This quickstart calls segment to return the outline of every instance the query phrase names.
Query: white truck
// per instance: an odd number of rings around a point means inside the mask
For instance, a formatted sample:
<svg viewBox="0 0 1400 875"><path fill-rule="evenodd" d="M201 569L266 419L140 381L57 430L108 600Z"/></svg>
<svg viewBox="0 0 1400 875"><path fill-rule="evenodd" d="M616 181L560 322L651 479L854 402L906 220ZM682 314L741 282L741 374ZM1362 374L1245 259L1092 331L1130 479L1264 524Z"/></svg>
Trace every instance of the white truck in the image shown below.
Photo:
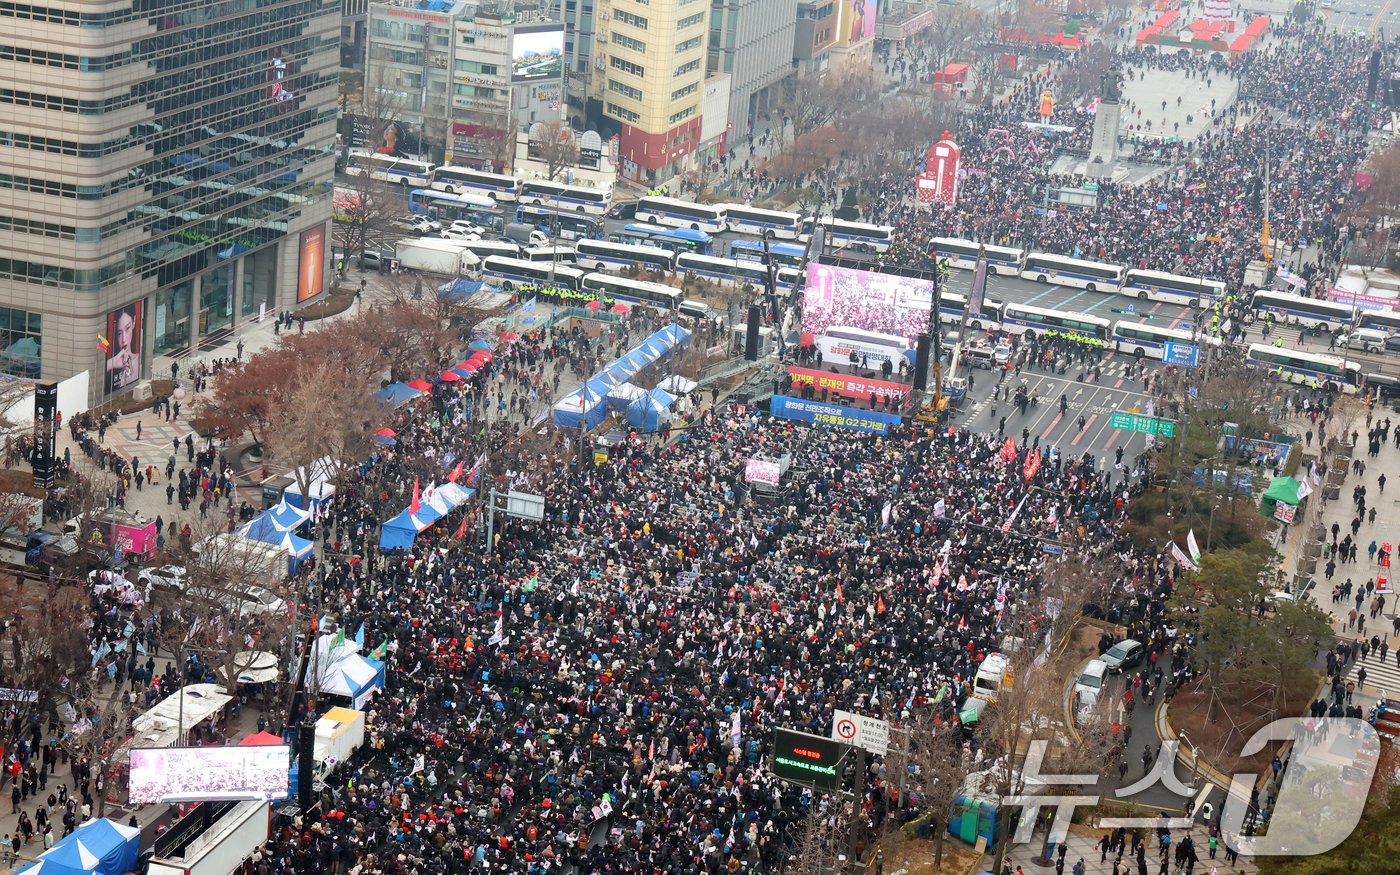
<svg viewBox="0 0 1400 875"><path fill-rule="evenodd" d="M415 241L404 241L398 244L396 256L401 269L410 269L451 276L461 276L475 273L479 268L480 260L456 241L430 238L422 238Z"/></svg>

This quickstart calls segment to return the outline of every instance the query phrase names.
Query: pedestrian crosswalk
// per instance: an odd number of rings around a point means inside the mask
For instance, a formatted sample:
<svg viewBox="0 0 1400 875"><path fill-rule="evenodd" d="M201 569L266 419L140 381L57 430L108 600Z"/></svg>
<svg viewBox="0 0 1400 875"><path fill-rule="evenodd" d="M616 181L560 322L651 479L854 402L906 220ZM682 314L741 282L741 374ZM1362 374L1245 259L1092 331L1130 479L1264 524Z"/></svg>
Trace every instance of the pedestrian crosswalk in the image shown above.
<svg viewBox="0 0 1400 875"><path fill-rule="evenodd" d="M1365 695L1380 698L1400 695L1400 667L1397 663L1397 650L1389 650L1384 658L1377 652L1372 652L1370 656L1363 659L1359 655L1348 671L1345 679L1357 682L1357 692ZM1363 668L1366 672L1364 684L1360 679L1360 673Z"/></svg>

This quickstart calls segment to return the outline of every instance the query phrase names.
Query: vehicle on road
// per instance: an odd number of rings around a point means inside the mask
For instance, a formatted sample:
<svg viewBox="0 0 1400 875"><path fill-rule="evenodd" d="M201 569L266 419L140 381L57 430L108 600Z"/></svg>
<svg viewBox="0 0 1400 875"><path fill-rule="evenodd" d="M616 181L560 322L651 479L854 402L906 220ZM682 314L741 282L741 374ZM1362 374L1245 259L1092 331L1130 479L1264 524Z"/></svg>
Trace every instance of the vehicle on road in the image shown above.
<svg viewBox="0 0 1400 875"><path fill-rule="evenodd" d="M1141 643L1133 639L1126 639L1115 644L1098 657L1107 667L1108 673L1121 673L1135 668L1140 665L1144 657L1145 649Z"/></svg>
<svg viewBox="0 0 1400 875"><path fill-rule="evenodd" d="M1103 687L1108 670L1108 664L1103 659L1090 659L1075 682L1074 691L1076 696L1086 692L1096 697Z"/></svg>

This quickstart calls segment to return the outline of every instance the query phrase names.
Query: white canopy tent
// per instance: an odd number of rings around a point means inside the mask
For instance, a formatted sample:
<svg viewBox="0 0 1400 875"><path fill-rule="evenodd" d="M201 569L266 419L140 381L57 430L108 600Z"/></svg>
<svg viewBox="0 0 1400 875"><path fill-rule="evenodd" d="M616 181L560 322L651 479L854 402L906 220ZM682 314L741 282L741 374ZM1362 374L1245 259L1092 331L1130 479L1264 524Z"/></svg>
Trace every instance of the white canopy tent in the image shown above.
<svg viewBox="0 0 1400 875"><path fill-rule="evenodd" d="M157 704L133 721L133 737L127 742L126 747L169 747L188 735L188 730L215 715L233 699L221 686L206 683L186 685ZM180 731L182 719L184 732Z"/></svg>

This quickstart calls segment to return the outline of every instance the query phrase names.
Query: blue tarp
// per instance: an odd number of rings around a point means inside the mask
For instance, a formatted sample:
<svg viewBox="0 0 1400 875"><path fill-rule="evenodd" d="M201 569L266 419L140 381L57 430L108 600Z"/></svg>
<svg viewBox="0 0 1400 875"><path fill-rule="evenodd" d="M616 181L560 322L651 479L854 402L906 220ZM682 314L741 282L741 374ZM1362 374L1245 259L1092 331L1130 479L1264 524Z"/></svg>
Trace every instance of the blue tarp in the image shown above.
<svg viewBox="0 0 1400 875"><path fill-rule="evenodd" d="M610 363L581 387L563 398L552 409L552 420L559 427L576 428L582 418L589 429L597 426L605 418L606 410L603 402L610 390L669 353L678 346L684 346L692 336L690 331L678 325L669 325L658 331L618 359ZM644 421L645 415L639 414Z"/></svg>
<svg viewBox="0 0 1400 875"><path fill-rule="evenodd" d="M98 875L122 875L137 869L140 831L101 818L83 824L41 856L39 860L22 870L35 875L74 875L78 873L94 873Z"/></svg>
<svg viewBox="0 0 1400 875"><path fill-rule="evenodd" d="M491 351L492 347L490 343L483 339L478 339L471 342L468 346L468 350L479 351Z"/></svg>
<svg viewBox="0 0 1400 875"><path fill-rule="evenodd" d="M676 399L665 391L658 388L635 400L627 407L627 418L629 423L640 430L648 432L657 431L669 424L671 417L669 409Z"/></svg>
<svg viewBox="0 0 1400 875"><path fill-rule="evenodd" d="M381 403L391 407L396 407L418 396L420 392L399 381L388 385L376 393L375 397Z"/></svg>
<svg viewBox="0 0 1400 875"><path fill-rule="evenodd" d="M447 300L470 297L475 295L482 291L486 284L479 280L471 280L460 278L452 282L439 287L438 292L439 297Z"/></svg>

